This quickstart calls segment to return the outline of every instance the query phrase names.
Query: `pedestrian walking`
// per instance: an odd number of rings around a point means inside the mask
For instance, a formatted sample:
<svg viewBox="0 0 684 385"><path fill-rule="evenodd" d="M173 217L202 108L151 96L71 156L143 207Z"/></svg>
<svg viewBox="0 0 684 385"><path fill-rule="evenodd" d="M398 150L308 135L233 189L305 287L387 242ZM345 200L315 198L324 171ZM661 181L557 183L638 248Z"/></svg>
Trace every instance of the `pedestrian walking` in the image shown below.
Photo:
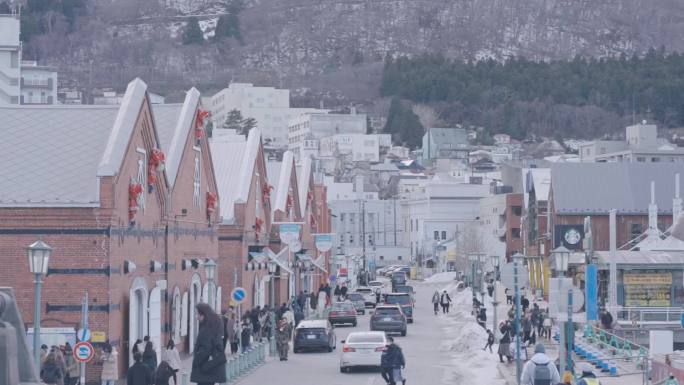
<svg viewBox="0 0 684 385"><path fill-rule="evenodd" d="M546 355L545 348L543 344L540 343L535 346L535 353L531 359L524 365L521 377L521 385L555 385L559 383L561 379L557 369L550 357Z"/></svg>
<svg viewBox="0 0 684 385"><path fill-rule="evenodd" d="M172 373L171 376L174 380L174 384L177 385L178 383L177 378L177 374L180 369L181 365L180 356L173 339L169 339L166 348L162 352L162 363L166 362L171 369Z"/></svg>
<svg viewBox="0 0 684 385"><path fill-rule="evenodd" d="M345 283L343 285L340 290L340 300L342 300L346 299L347 294L348 290L348 288Z"/></svg>
<svg viewBox="0 0 684 385"><path fill-rule="evenodd" d="M278 353L280 361L288 361L289 343L292 336L292 328L290 324L287 319L283 317L279 320L278 326L276 330L276 341Z"/></svg>
<svg viewBox="0 0 684 385"><path fill-rule="evenodd" d="M133 345L131 352L133 354L137 352L139 352L142 356L142 354L144 350L144 345L142 340L137 338Z"/></svg>
<svg viewBox="0 0 684 385"><path fill-rule="evenodd" d="M254 338L255 343L256 342L260 341L260 334L261 326L259 316L260 318L260 307L258 306L250 312L250 320L252 328L252 334Z"/></svg>
<svg viewBox="0 0 684 385"><path fill-rule="evenodd" d="M669 378L667 380L663 385L679 385L679 384L678 380L673 376L675 375L670 374Z"/></svg>
<svg viewBox="0 0 684 385"><path fill-rule="evenodd" d="M509 346L509 355L515 360L520 359L523 361L528 361L528 356L527 347L522 341L522 335L513 332L511 342ZM518 340L520 340L520 356L518 356L517 343Z"/></svg>
<svg viewBox="0 0 684 385"><path fill-rule="evenodd" d="M40 377L42 381L46 384L51 385L64 385L65 372L62 365L59 361L58 356L54 350L46 355L42 368L40 371Z"/></svg>
<svg viewBox="0 0 684 385"><path fill-rule="evenodd" d="M66 374L65 381L64 380L65 385L74 385L78 382L80 375L80 367L79 362L76 361L73 355L73 351L71 346L67 343L65 346Z"/></svg>
<svg viewBox="0 0 684 385"><path fill-rule="evenodd" d="M390 357L388 353L388 348L390 344L389 338L388 336L386 347L382 352L381 355L380 370L381 368L381 376L387 385L394 385L393 374L393 369L390 361Z"/></svg>
<svg viewBox="0 0 684 385"><path fill-rule="evenodd" d="M513 297L510 293L510 291L507 287L505 290L505 294L507 299L507 305L513 304Z"/></svg>
<svg viewBox="0 0 684 385"><path fill-rule="evenodd" d="M521 301L520 300L523 313L525 313L529 307L530 304L529 299L528 299L524 296L522 296Z"/></svg>
<svg viewBox="0 0 684 385"><path fill-rule="evenodd" d="M240 335L241 351L244 353L245 352L249 349L251 341L251 327L249 322L245 321L242 325L242 327Z"/></svg>
<svg viewBox="0 0 684 385"><path fill-rule="evenodd" d="M532 329L532 325L530 320L529 317L524 317L522 321L523 337L522 343L527 344L530 339Z"/></svg>
<svg viewBox="0 0 684 385"><path fill-rule="evenodd" d="M133 355L134 361L135 363L128 369L127 376L127 385L154 385L154 375L152 370L150 370L149 366L143 363L143 357L141 352L135 352Z"/></svg>
<svg viewBox="0 0 684 385"><path fill-rule="evenodd" d="M482 349L486 351L487 347L488 349L489 347L490 353L493 353L492 347L495 341L495 337L493 332L489 329L487 329L487 333L488 337L487 338L487 342L484 348Z"/></svg>
<svg viewBox="0 0 684 385"><path fill-rule="evenodd" d="M309 302L312 310L315 311L317 310L318 300L317 294L314 292L316 291L312 291L310 294Z"/></svg>
<svg viewBox="0 0 684 385"><path fill-rule="evenodd" d="M42 344L40 350L40 361L41 369L43 365L49 352L48 346L46 344Z"/></svg>
<svg viewBox="0 0 684 385"><path fill-rule="evenodd" d="M227 360L221 343L223 336L223 330L221 322L218 316L208 304L200 303L196 305L199 327L194 349L190 381L202 385L209 385L226 382L226 372L225 368Z"/></svg>
<svg viewBox="0 0 684 385"><path fill-rule="evenodd" d="M144 351L142 355L143 363L148 366L153 373L157 370L157 355L154 349L152 342L148 340L145 345Z"/></svg>
<svg viewBox="0 0 684 385"><path fill-rule="evenodd" d="M440 305L441 303L443 313L448 314L449 312L449 308L450 304L452 301L449 295L446 290L444 290L440 297Z"/></svg>
<svg viewBox="0 0 684 385"><path fill-rule="evenodd" d="M438 291L436 290L433 295L432 297L432 301L434 310L434 314L437 315L439 310L440 302L440 295Z"/></svg>
<svg viewBox="0 0 684 385"><path fill-rule="evenodd" d="M477 320L478 324L485 329L486 329L486 324L487 318L486 313L486 309L485 307L481 307L478 313Z"/></svg>
<svg viewBox="0 0 684 385"><path fill-rule="evenodd" d="M511 334L510 325L506 322L502 322L500 326L500 332L502 336L499 341L498 354L501 363L505 362L503 361L504 355L509 363L512 359L509 349L510 344L511 340Z"/></svg>
<svg viewBox="0 0 684 385"><path fill-rule="evenodd" d="M580 369L582 373L580 378L577 382L577 385L600 385L600 383L596 376L593 372L593 366L587 363L580 363Z"/></svg>
<svg viewBox="0 0 684 385"><path fill-rule="evenodd" d="M494 285L493 280L490 280L487 286L487 290L489 297L493 297Z"/></svg>
<svg viewBox="0 0 684 385"><path fill-rule="evenodd" d="M389 345L387 348L388 352L388 359L390 364L392 368L392 384L398 384L399 382L406 383L402 376L401 369L405 368L405 358L401 349L398 345L394 343L393 337L388 337Z"/></svg>
<svg viewBox="0 0 684 385"><path fill-rule="evenodd" d="M548 341L549 339L550 341L551 337L552 321L549 315L547 310L544 315L544 318L542 322L544 334L544 335Z"/></svg>
<svg viewBox="0 0 684 385"><path fill-rule="evenodd" d="M51 348L51 352L54 352L56 360L61 369L62 374L61 383L63 385L67 375L67 367L66 360L59 346L53 345Z"/></svg>
<svg viewBox="0 0 684 385"><path fill-rule="evenodd" d="M102 385L115 385L118 379L118 353L115 347L111 346L110 342L105 342L103 347L101 356L100 357L100 361L102 365L101 380Z"/></svg>
<svg viewBox="0 0 684 385"><path fill-rule="evenodd" d="M175 373L168 363L167 361L162 361L156 369L154 377L155 385L169 385L169 381L171 378L175 378ZM175 379L174 380L174 385L176 385Z"/></svg>

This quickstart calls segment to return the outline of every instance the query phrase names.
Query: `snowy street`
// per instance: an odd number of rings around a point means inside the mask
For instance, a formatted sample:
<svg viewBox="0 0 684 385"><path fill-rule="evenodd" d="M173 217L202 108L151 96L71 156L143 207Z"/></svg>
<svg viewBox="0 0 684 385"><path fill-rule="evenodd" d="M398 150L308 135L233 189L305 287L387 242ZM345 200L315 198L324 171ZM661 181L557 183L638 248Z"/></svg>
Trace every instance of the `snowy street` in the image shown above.
<svg viewBox="0 0 684 385"><path fill-rule="evenodd" d="M407 337L395 337L395 341L403 350L407 363L405 373L408 384L416 383L427 384L461 384L486 383L492 385L504 384L502 380L497 380L498 374L496 367L497 360L494 355L482 351L486 338L484 332L471 317L467 317L470 298L465 292L458 296L455 292L451 294L455 306L451 314L435 316L432 311L431 297L435 290L440 290L454 281L431 283L412 283L416 291L415 323L409 325ZM369 330L369 315L359 316L359 323L357 327L343 326L336 327L338 349L331 353L290 353L288 362L273 361L269 362L237 383L244 385L258 385L272 383L306 385L328 384L333 385L359 384L370 385L380 385L384 384L379 372L366 370L340 374L339 367L342 342L351 331ZM479 379L473 383L473 378Z"/></svg>

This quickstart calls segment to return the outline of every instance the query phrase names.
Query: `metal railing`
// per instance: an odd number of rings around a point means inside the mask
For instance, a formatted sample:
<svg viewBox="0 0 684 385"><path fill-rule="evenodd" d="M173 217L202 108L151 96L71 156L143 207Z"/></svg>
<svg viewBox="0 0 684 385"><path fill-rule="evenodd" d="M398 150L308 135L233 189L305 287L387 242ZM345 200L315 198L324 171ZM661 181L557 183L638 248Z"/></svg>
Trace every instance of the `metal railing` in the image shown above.
<svg viewBox="0 0 684 385"><path fill-rule="evenodd" d="M236 382L241 377L247 374L261 365L265 362L268 348L268 341L252 343L249 348L244 352L227 357L226 370L226 382L221 385L224 385ZM180 379L179 383L182 385L190 385L190 373L180 373Z"/></svg>
<svg viewBox="0 0 684 385"><path fill-rule="evenodd" d="M681 322L681 316L684 311L681 307L624 307L617 311L617 321L622 324L674 324L679 325Z"/></svg>
<svg viewBox="0 0 684 385"><path fill-rule="evenodd" d="M642 359L649 356L649 350L644 346L635 343L627 339L592 325L587 324L585 327L583 335L584 339L591 344L598 346L599 349L607 349L611 351L613 356L621 357L628 360L635 359Z"/></svg>

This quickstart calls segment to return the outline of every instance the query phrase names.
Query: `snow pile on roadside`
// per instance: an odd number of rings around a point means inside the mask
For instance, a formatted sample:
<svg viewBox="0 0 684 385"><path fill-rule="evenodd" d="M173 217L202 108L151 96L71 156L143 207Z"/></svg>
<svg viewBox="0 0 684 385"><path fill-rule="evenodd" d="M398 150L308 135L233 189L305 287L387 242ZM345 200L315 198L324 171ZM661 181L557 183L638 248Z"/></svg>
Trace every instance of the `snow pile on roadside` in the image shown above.
<svg viewBox="0 0 684 385"><path fill-rule="evenodd" d="M443 324L445 339L440 350L451 353L452 366L447 375L446 383L461 385L483 384L492 385L505 385L505 380L501 378L497 366L499 361L496 352L497 345L493 346L494 354L482 350L486 343L487 337L486 331L476 323L471 313L472 307L472 292L469 288L459 292L455 283L444 288L450 295L452 299L452 310Z"/></svg>
<svg viewBox="0 0 684 385"><path fill-rule="evenodd" d="M443 283L452 282L454 281L456 276L456 272L442 272L433 275L426 279L425 280L426 283Z"/></svg>

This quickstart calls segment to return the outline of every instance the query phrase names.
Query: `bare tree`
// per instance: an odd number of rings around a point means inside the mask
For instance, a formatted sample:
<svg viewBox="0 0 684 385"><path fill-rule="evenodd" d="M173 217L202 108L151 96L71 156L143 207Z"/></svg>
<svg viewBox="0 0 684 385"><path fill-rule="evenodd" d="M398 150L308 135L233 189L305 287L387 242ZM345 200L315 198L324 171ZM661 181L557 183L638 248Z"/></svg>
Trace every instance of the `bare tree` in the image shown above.
<svg viewBox="0 0 684 385"><path fill-rule="evenodd" d="M418 116L419 120L423 127L430 128L437 127L445 123L441 120L437 112L430 106L423 104L417 104L412 107L413 112Z"/></svg>

